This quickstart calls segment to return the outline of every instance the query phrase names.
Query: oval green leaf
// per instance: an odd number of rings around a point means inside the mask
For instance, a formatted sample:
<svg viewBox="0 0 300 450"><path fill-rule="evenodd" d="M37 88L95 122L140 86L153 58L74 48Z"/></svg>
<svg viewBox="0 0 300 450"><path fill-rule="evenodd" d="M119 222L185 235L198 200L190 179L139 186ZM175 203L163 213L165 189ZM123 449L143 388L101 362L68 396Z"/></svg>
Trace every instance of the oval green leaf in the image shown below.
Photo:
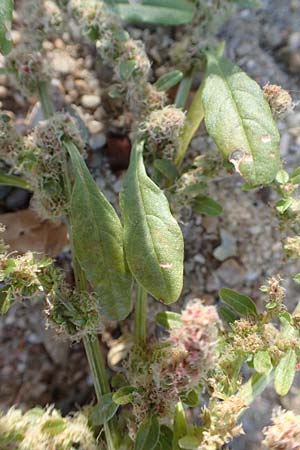
<svg viewBox="0 0 300 450"><path fill-rule="evenodd" d="M279 133L272 116L271 110L258 84L253 80L237 66L225 58L207 54L207 64L206 77L202 94L202 100L207 131L225 157L234 164L237 171L246 179L248 183L255 186L271 183L274 179L280 167L279 143L280 139Z"/></svg>
<svg viewBox="0 0 300 450"><path fill-rule="evenodd" d="M221 214L223 210L222 206L217 202L213 199L207 196L200 196L195 198L192 204L193 211L194 210L197 214L201 214L209 216L217 216Z"/></svg>
<svg viewBox="0 0 300 450"><path fill-rule="evenodd" d="M222 306L218 308L218 313L222 320L228 324L230 324L237 320L238 316L229 308L225 306Z"/></svg>
<svg viewBox="0 0 300 450"><path fill-rule="evenodd" d="M157 313L156 318L156 322L160 325L167 329L177 328L181 326L181 315L177 313L169 311L165 311L163 312Z"/></svg>
<svg viewBox="0 0 300 450"><path fill-rule="evenodd" d="M66 429L67 425L64 420L63 418L51 418L44 422L41 428L41 431L51 436L55 436L61 433Z"/></svg>
<svg viewBox="0 0 300 450"><path fill-rule="evenodd" d="M277 393L282 396L286 395L289 391L292 385L294 378L296 370L296 354L294 349L290 349L280 361L278 365L275 370L274 386Z"/></svg>
<svg viewBox="0 0 300 450"><path fill-rule="evenodd" d="M159 440L160 430L159 422L155 416L150 417L145 419L140 425L138 430L134 447L134 450L153 450L157 445Z"/></svg>
<svg viewBox="0 0 300 450"><path fill-rule="evenodd" d="M143 142L138 142L132 150L129 168L124 180L123 191L120 198L121 209L124 225L124 240L126 257L131 271L143 288L156 299L167 304L175 302L181 294L183 279L183 239L181 229L172 215L166 197L156 184L147 176L143 161Z"/></svg>
<svg viewBox="0 0 300 450"><path fill-rule="evenodd" d="M101 399L100 403L99 403L93 407L90 417L91 421L94 426L100 426L108 422L116 413L119 407L113 400L112 395L114 394L110 393L106 393L108 394L103 395Z"/></svg>
<svg viewBox="0 0 300 450"><path fill-rule="evenodd" d="M187 435L179 440L179 445L180 449L189 450L197 450L199 447L199 439L198 439L194 436Z"/></svg>
<svg viewBox="0 0 300 450"><path fill-rule="evenodd" d="M254 368L258 373L269 373L272 369L273 368L270 356L268 352L266 351L258 351L254 356L254 362L253 360Z"/></svg>
<svg viewBox="0 0 300 450"><path fill-rule="evenodd" d="M74 248L76 257L88 280L97 295L97 299L102 313L110 320L124 320L129 313L131 308L131 295L132 278L126 265L123 248L123 230L119 219L114 209L101 192L93 179L76 147L70 142L66 144L71 160L75 179L70 203L71 226Z"/></svg>
<svg viewBox="0 0 300 450"><path fill-rule="evenodd" d="M10 34L10 29L13 16L13 0L1 0L0 5L0 51L3 55L7 55L11 51L12 47L12 42Z"/></svg>
<svg viewBox="0 0 300 450"><path fill-rule="evenodd" d="M174 26L188 23L192 21L195 11L195 6L190 1L184 0L144 0L142 4L129 4L127 0L118 0L118 10L121 17L125 22L136 24L143 24L145 23L157 25Z"/></svg>
<svg viewBox="0 0 300 450"><path fill-rule="evenodd" d="M167 91L176 85L181 81L183 77L183 73L182 72L178 70L174 70L174 71L167 73L162 76L156 81L154 85L157 90L160 91Z"/></svg>
<svg viewBox="0 0 300 450"><path fill-rule="evenodd" d="M124 405L132 402L133 400L133 395L135 391L136 393L136 388L133 386L123 386L114 393L112 398L114 402L118 405Z"/></svg>
<svg viewBox="0 0 300 450"><path fill-rule="evenodd" d="M172 450L173 433L171 429L165 425L161 425L160 430L159 442L161 450Z"/></svg>
<svg viewBox="0 0 300 450"><path fill-rule="evenodd" d="M245 295L239 293L231 289L227 288L221 288L219 291L219 295L222 301L228 305L241 316L257 316L257 312L255 304L251 298Z"/></svg>
<svg viewBox="0 0 300 450"><path fill-rule="evenodd" d="M181 447L180 447L179 443L180 439L186 436L188 432L188 427L184 409L182 402L178 402L175 408L174 418L173 437L173 450L180 450Z"/></svg>

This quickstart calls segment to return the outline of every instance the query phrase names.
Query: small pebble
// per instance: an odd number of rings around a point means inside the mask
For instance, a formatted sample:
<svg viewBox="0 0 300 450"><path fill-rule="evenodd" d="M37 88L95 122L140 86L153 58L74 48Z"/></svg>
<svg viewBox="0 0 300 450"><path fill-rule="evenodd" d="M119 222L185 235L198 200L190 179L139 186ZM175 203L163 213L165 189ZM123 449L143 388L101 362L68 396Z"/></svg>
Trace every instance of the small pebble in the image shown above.
<svg viewBox="0 0 300 450"><path fill-rule="evenodd" d="M99 96L95 95L83 95L81 98L81 103L83 107L90 109L96 109L99 105L101 100Z"/></svg>
<svg viewBox="0 0 300 450"><path fill-rule="evenodd" d="M91 137L89 140L89 144L92 150L96 151L97 150L103 148L106 144L106 137L103 133L99 133L92 136Z"/></svg>

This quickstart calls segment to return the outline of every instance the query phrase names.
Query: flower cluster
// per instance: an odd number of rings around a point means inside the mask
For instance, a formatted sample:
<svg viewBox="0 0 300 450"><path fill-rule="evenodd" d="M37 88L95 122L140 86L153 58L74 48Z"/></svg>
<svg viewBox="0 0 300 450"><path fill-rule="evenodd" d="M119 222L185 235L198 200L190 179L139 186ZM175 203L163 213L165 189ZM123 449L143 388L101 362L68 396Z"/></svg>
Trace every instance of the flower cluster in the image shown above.
<svg viewBox="0 0 300 450"><path fill-rule="evenodd" d="M273 412L272 419L273 424L263 430L264 432L265 438L263 442L269 450L300 450L300 416L295 414L291 411L285 411L280 408Z"/></svg>
<svg viewBox="0 0 300 450"><path fill-rule="evenodd" d="M187 304L186 309L182 312L180 325L170 330L170 335L166 341L155 345L151 348L146 350L140 349L131 355L128 365L128 378L131 384L137 388L134 396L133 409L137 422L141 421L150 410L162 417L171 415L177 402L194 389L205 383L208 372L213 368L216 360L216 353L215 348L217 337L217 327L219 320L215 307L211 306L204 306L198 298Z"/></svg>
<svg viewBox="0 0 300 450"><path fill-rule="evenodd" d="M82 413L76 413L72 416L62 417L59 411L55 410L52 406L44 410L41 408L35 408L23 414L20 410L13 408L9 410L6 414L1 413L0 418L0 449L7 449L30 450L48 450L53 449L68 450L78 448L89 450L94 450L98 449L93 434L88 425L88 418Z"/></svg>
<svg viewBox="0 0 300 450"><path fill-rule="evenodd" d="M161 109L154 110L141 125L140 130L143 133L147 136L147 142L149 149L156 153L161 154L163 158L172 159L179 144L179 139L185 120L185 115L183 111L173 106L167 106Z"/></svg>
<svg viewBox="0 0 300 450"><path fill-rule="evenodd" d="M31 148L33 161L30 167L24 172L31 182L33 187L34 195L32 203L39 215L44 218L55 220L66 212L68 203L67 195L65 191L63 174L65 170L64 165L66 158L66 152L63 145L63 138L69 138L75 144L80 151L84 154L84 146L75 123L73 119L67 114L57 114L50 119L39 124L31 136L27 139L28 147Z"/></svg>
<svg viewBox="0 0 300 450"><path fill-rule="evenodd" d="M292 110L293 104L292 99L288 91L287 91L280 86L270 84L266 84L263 89L264 95L269 104L274 117L278 118L284 113Z"/></svg>

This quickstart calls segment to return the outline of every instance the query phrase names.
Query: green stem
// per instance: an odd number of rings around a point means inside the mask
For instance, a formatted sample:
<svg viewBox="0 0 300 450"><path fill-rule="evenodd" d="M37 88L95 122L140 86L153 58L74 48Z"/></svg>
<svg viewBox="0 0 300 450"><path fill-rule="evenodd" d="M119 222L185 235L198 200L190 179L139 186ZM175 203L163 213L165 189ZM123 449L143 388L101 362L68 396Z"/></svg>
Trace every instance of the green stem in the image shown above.
<svg viewBox="0 0 300 450"><path fill-rule="evenodd" d="M141 285L137 282L137 291L135 308L134 319L134 328L135 344L138 346L144 346L146 343L146 323L147 301L147 293Z"/></svg>
<svg viewBox="0 0 300 450"><path fill-rule="evenodd" d="M31 190L31 188L28 182L22 178L21 178L17 176L7 174L0 171L0 185L4 185L9 186L16 187L24 189Z"/></svg>
<svg viewBox="0 0 300 450"><path fill-rule="evenodd" d="M45 119L49 119L53 115L55 111L52 103L49 96L48 87L48 83L44 81L43 82L39 82L38 89L40 101L43 113Z"/></svg>
<svg viewBox="0 0 300 450"><path fill-rule="evenodd" d="M183 160L188 147L193 137L200 125L204 117L204 114L202 104L202 94L204 82L200 87L196 93L187 115L186 118L184 128L180 140L180 145L177 153L174 162L177 168L179 168Z"/></svg>

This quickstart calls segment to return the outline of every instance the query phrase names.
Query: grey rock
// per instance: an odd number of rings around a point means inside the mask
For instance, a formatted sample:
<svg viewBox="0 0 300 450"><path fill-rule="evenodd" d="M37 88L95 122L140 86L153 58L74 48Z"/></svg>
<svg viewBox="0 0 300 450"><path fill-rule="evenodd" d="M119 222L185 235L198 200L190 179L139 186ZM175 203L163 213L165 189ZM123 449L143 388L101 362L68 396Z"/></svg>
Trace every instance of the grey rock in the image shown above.
<svg viewBox="0 0 300 450"><path fill-rule="evenodd" d="M236 256L237 248L236 243L236 239L229 233L226 230L222 229L220 233L221 235L221 245L216 248L213 253L214 257L220 261L224 261L224 260L233 256Z"/></svg>
<svg viewBox="0 0 300 450"><path fill-rule="evenodd" d="M30 195L29 191L19 188L13 188L10 193L6 196L5 203L6 207L10 210L15 210L26 207L28 203L30 196Z"/></svg>

